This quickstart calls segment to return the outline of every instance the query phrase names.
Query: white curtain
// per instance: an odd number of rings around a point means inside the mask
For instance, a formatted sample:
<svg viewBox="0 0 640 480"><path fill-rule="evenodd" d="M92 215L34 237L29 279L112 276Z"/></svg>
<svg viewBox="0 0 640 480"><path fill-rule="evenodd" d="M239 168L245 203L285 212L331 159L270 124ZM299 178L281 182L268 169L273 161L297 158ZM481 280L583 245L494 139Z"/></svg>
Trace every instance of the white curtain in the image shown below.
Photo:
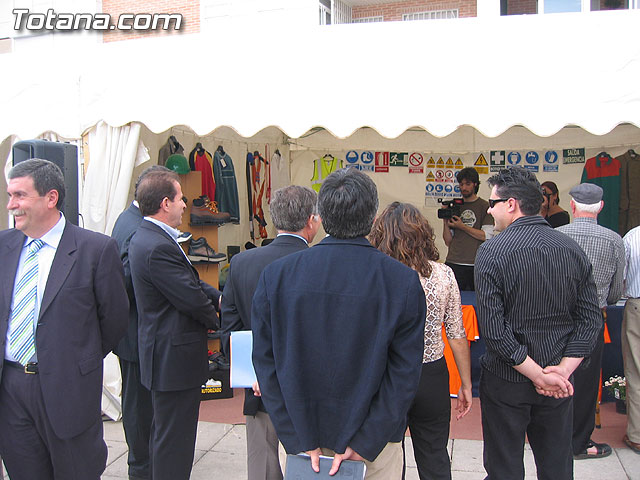
<svg viewBox="0 0 640 480"><path fill-rule="evenodd" d="M90 161L86 174L83 192L80 204L80 211L82 215L85 228L109 235L118 216L126 208L134 167L147 161L150 157L140 138L141 125L135 122L119 127L112 127L101 121L89 132L89 155Z"/></svg>

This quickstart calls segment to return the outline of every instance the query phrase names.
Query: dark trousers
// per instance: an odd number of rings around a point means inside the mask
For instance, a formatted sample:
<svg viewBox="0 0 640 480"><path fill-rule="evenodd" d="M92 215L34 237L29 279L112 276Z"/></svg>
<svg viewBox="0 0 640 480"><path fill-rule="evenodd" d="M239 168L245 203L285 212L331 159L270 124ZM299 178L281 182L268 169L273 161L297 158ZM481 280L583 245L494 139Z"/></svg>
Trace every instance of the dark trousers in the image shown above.
<svg viewBox="0 0 640 480"><path fill-rule="evenodd" d="M573 406L572 397L564 399L555 399L537 394L531 382L515 383L506 381L494 375L483 368L480 381L480 397L482 409L482 421L484 445L483 460L487 475L486 480L515 480L524 479L524 446L526 433L533 452L539 480L573 480L573 460L571 445Z"/></svg>
<svg viewBox="0 0 640 480"><path fill-rule="evenodd" d="M460 290L469 291L475 291L474 274L474 266L466 265L461 265L449 262L445 262L446 265L450 267L453 271Z"/></svg>
<svg viewBox="0 0 640 480"><path fill-rule="evenodd" d="M129 448L128 457L128 475L148 480L150 473L149 446L153 409L150 391L140 383L140 363L119 359L122 378L122 421L126 440Z"/></svg>
<svg viewBox="0 0 640 480"><path fill-rule="evenodd" d="M433 362L423 363L418 391L408 414L408 421L418 473L421 480L451 480L450 460L447 450L451 411L451 404L449 390L449 375L445 359L442 358Z"/></svg>
<svg viewBox="0 0 640 480"><path fill-rule="evenodd" d="M150 446L151 468L151 480L188 480L191 472L194 455L201 391L201 387L186 390L165 392L152 390L153 415Z"/></svg>
<svg viewBox="0 0 640 480"><path fill-rule="evenodd" d="M600 376L604 344L604 327L597 337L597 341L593 351L590 357L585 358L574 372L574 390L573 433L572 443L574 456L584 452L590 439L595 426L595 414L600 381Z"/></svg>
<svg viewBox="0 0 640 480"><path fill-rule="evenodd" d="M95 411L95 422L79 435L69 439L61 439L54 432L47 413L40 385L40 374L31 375L12 367L3 367L0 389L0 454L5 464L9 477L14 480L99 480L106 466L107 447L103 439L103 425L100 411Z"/></svg>

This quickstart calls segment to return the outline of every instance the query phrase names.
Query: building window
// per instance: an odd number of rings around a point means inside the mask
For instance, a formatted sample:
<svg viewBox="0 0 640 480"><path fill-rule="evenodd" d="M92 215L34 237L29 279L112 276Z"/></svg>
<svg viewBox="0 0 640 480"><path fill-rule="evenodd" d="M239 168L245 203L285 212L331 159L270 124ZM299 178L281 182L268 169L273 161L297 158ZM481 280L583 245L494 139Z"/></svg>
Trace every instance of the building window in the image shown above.
<svg viewBox="0 0 640 480"><path fill-rule="evenodd" d="M383 22L383 16L375 16L371 17L366 17L356 18L352 19L352 23L366 23Z"/></svg>
<svg viewBox="0 0 640 480"><path fill-rule="evenodd" d="M331 25L331 5L329 1L327 6L327 0L321 0L319 3L319 25Z"/></svg>
<svg viewBox="0 0 640 480"><path fill-rule="evenodd" d="M449 9L447 10L438 10L423 12L403 14L402 19L403 21L424 20L445 19L449 19L458 18L458 9Z"/></svg>

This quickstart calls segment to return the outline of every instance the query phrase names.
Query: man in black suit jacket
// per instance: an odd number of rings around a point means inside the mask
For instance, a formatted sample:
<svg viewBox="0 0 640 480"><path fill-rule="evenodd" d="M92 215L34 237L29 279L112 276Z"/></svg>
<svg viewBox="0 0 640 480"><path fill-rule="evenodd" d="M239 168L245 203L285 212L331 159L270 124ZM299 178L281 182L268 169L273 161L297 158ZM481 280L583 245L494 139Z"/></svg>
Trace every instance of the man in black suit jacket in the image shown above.
<svg viewBox="0 0 640 480"><path fill-rule="evenodd" d="M107 448L104 442L101 409L103 359L126 332L128 302L122 268L115 241L104 235L82 229L66 221L60 210L65 194L63 173L55 164L45 160L33 159L16 164L9 173L7 209L14 218L16 228L0 232L1 257L3 262L0 302L0 333L4 361L0 366L0 451L10 477L15 480L56 479L98 480L106 465ZM36 298L22 317L16 299L24 290L19 285L35 261L37 285L31 290ZM24 319L31 338L35 337L35 351L31 347L24 354L16 350L14 333L20 318ZM43 242L34 262L26 251Z"/></svg>
<svg viewBox="0 0 640 480"><path fill-rule="evenodd" d="M251 302L260 275L265 267L272 262L291 253L306 249L313 240L320 226L320 222L317 212L317 194L310 188L292 185L280 189L275 192L269 205L272 221L278 232L278 236L269 245L240 253L232 258L222 300L222 330L223 334L238 330L251 330ZM282 480L282 474L278 457L278 439L272 424L259 396L259 388L246 390L243 412L246 416L248 467L248 480Z"/></svg>
<svg viewBox="0 0 640 480"><path fill-rule="evenodd" d="M344 459L367 460L367 479L396 480L401 479L403 460L401 443L406 429L406 415L417 390L422 363L426 301L417 273L373 247L365 237L370 231L378 206L377 188L366 174L354 169L343 169L333 173L325 179L318 195L318 207L325 231L330 235L311 248L274 261L263 270L253 298L251 316L253 336L253 362L265 405L280 440L288 453L295 454L305 451L310 455L313 468L318 471L319 455L334 455L331 474L335 474Z"/></svg>
<svg viewBox="0 0 640 480"><path fill-rule="evenodd" d="M112 236L118 244L121 260L124 268L125 282L129 299L129 321L127 333L113 350L119 358L122 380L122 420L126 441L129 448L128 455L128 472L130 480L149 479L149 442L152 419L152 404L150 391L140 382L140 370L138 348L138 321L137 306L134 293L129 262L129 242L143 219L136 199L128 208L122 212L116 221L112 232ZM153 171L170 171L166 167L155 165L144 170L137 179L133 198L137 198L137 191L140 181L149 173Z"/></svg>
<svg viewBox="0 0 640 480"><path fill-rule="evenodd" d="M138 340L141 381L152 393L153 415L150 444L151 478L155 480L187 480L190 475L194 454L201 386L208 378L207 329L217 328L217 315L214 307L219 301L220 292L200 280L196 271L177 242L178 231L185 205L178 176L172 172L151 172L143 178L138 187L138 201L144 219L131 240L129 247L129 259L138 312Z"/></svg>

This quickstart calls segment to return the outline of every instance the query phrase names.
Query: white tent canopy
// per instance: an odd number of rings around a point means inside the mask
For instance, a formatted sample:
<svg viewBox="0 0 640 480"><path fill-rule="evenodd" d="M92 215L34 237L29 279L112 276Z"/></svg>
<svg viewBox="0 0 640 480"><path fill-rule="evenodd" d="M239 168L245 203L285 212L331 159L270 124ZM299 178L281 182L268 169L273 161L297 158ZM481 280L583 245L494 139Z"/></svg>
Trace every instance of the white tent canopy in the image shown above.
<svg viewBox="0 0 640 480"><path fill-rule="evenodd" d="M471 125L486 136L497 136L514 125L523 125L538 136L553 135L566 125L577 125L594 134L604 135L623 122L640 126L640 44L637 40L640 10L604 12L372 24L340 25L302 29L229 25L209 35L200 34L93 45L81 51L0 56L2 75L0 94L0 141L13 134L25 139L51 130L65 137L76 137L102 120L114 127L138 120L157 133L176 125L187 125L200 136L227 125L246 138L269 126L276 126L295 139L318 125L341 137L347 137L359 128L368 125L385 137L395 138L410 127L421 127L436 136L446 136L462 125Z"/></svg>

